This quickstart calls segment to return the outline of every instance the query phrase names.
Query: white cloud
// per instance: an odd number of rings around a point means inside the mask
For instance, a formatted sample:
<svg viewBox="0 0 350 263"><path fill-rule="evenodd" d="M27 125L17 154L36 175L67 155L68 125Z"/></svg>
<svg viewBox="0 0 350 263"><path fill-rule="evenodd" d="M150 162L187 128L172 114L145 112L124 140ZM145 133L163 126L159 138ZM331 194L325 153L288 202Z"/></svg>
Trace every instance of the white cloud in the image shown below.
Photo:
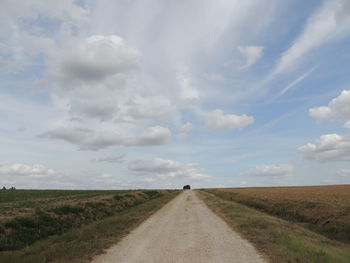
<svg viewBox="0 0 350 263"><path fill-rule="evenodd" d="M313 143L309 143L305 145L298 148L298 151L304 159L322 162L333 161L350 161L350 135L326 134L328 135L323 135Z"/></svg>
<svg viewBox="0 0 350 263"><path fill-rule="evenodd" d="M0 175L7 176L23 176L33 178L41 178L51 176L55 174L54 170L46 168L45 166L41 165L32 165L32 166L24 164L17 163L15 164L9 164L11 165L4 164L0 164Z"/></svg>
<svg viewBox="0 0 350 263"><path fill-rule="evenodd" d="M96 119L100 121L112 121L116 118L123 119L124 115L129 116L127 110L129 106L140 94L140 88L131 89L126 87L127 83L133 79L140 72L142 61L142 57L141 52L131 47L125 43L124 39L116 35L94 35L86 38L82 38L72 35L71 31L62 29L62 32L58 32L51 47L45 52L47 68L43 78L38 80L35 85L37 89L51 93L56 99L65 101L66 109L68 113L74 117L83 117L87 119Z"/></svg>
<svg viewBox="0 0 350 263"><path fill-rule="evenodd" d="M349 11L350 7L348 0L335 0L333 1L324 1L324 5L310 17L305 25L302 33L296 39L288 50L283 53L273 72L270 77L280 73L287 72L294 68L303 57L309 52L329 42L348 35L350 32L350 21L349 17L350 13Z"/></svg>
<svg viewBox="0 0 350 263"><path fill-rule="evenodd" d="M340 169L334 174L330 177L321 181L325 184L349 184L350 182L350 169Z"/></svg>
<svg viewBox="0 0 350 263"><path fill-rule="evenodd" d="M179 132L177 135L179 138L183 138L187 137L188 132L192 130L194 127L195 126L191 123L188 122L184 124L180 127Z"/></svg>
<svg viewBox="0 0 350 263"><path fill-rule="evenodd" d="M238 49L242 55L246 57L246 61L245 65L244 65L238 68L240 69L246 69L255 64L261 57L262 56L264 47L260 46L246 46L244 47L238 47Z"/></svg>
<svg viewBox="0 0 350 263"><path fill-rule="evenodd" d="M250 116L245 115L224 114L223 110L217 109L216 110L209 112L206 117L207 118L206 127L207 129L212 130L217 130L240 129L244 128L254 122L254 118Z"/></svg>
<svg viewBox="0 0 350 263"><path fill-rule="evenodd" d="M189 72L178 72L176 77L178 85L180 97L183 102L183 103L190 104L194 104L198 101L200 96L197 88L194 82L193 78Z"/></svg>
<svg viewBox="0 0 350 263"><path fill-rule="evenodd" d="M185 133L186 133L193 129L193 127L194 127L192 123L187 122L186 124L185 122L185 124L181 126L180 131L180 132Z"/></svg>
<svg viewBox="0 0 350 263"><path fill-rule="evenodd" d="M349 177L350 179L350 169L342 169L338 171L337 174L338 175L341 177Z"/></svg>
<svg viewBox="0 0 350 263"><path fill-rule="evenodd" d="M319 121L325 120L329 120L336 117L341 117L346 119L350 119L350 90L343 90L339 96L331 100L331 102L327 105L329 106L324 106L315 108L311 108L309 111L310 116L314 118Z"/></svg>
<svg viewBox="0 0 350 263"><path fill-rule="evenodd" d="M225 80L225 78L222 74L216 73L212 73L214 74L207 74L206 77L208 80L215 81L221 81Z"/></svg>
<svg viewBox="0 0 350 263"><path fill-rule="evenodd" d="M258 166L252 169L242 173L243 175L254 176L270 177L277 178L285 177L289 176L293 173L294 167L290 164L279 164L275 165L264 165Z"/></svg>
<svg viewBox="0 0 350 263"><path fill-rule="evenodd" d="M350 130L350 120L346 122L345 122L344 126L345 128Z"/></svg>
<svg viewBox="0 0 350 263"><path fill-rule="evenodd" d="M83 40L76 39L73 47L67 47L62 53L61 51L57 63L57 67L59 71L57 77L61 78L65 81L68 80L72 81L76 80L85 82L94 81L101 81L110 76L126 72L132 71L140 67L141 59L140 53L136 50L126 46L123 39L116 35L107 36L95 35Z"/></svg>
<svg viewBox="0 0 350 263"><path fill-rule="evenodd" d="M169 105L156 105L158 106L152 105L147 105L147 103L146 103L142 105L131 106L127 112L128 115L135 119L161 119L171 115L171 111L168 106Z"/></svg>
<svg viewBox="0 0 350 263"><path fill-rule="evenodd" d="M112 119L113 119L114 115L118 110L119 109L117 105L109 102L104 102L100 101L94 100L90 102L88 101L84 101L76 103L72 105L71 106L69 112L73 114L77 114L79 116L83 116L88 117L95 118L101 121L108 121Z"/></svg>
<svg viewBox="0 0 350 263"><path fill-rule="evenodd" d="M5 0L0 2L0 38L9 53L5 62L12 62L6 65L8 71L17 71L22 70L27 66L33 65L32 57L46 52L49 45L51 49L53 41L50 38L63 23L66 27L69 25L84 25L88 20L88 10L77 4L75 0L52 1L48 2L37 0L29 0L25 1L17 0ZM4 61L0 53L0 63ZM45 27L48 22L51 26Z"/></svg>
<svg viewBox="0 0 350 263"><path fill-rule="evenodd" d="M120 163L124 162L125 154L113 154L111 155L110 155L94 159L95 161L100 162L118 163Z"/></svg>
<svg viewBox="0 0 350 263"><path fill-rule="evenodd" d="M155 175L161 178L180 178L201 179L205 179L209 178L209 176L201 173L200 169L198 164L194 163L184 163L176 161L157 158L151 160L137 160L129 162L128 167L130 171L142 174L149 175Z"/></svg>
<svg viewBox="0 0 350 263"><path fill-rule="evenodd" d="M309 109L309 115L315 119L319 121L323 120L327 120L334 116L334 114L331 108L326 106L321 106L323 107L313 108Z"/></svg>
<svg viewBox="0 0 350 263"><path fill-rule="evenodd" d="M78 146L80 150L97 150L115 145L120 146L150 146L161 145L167 143L171 136L170 129L158 126L154 126L147 129L143 134L137 135L128 135L115 132L111 131L107 131L95 132L91 130L79 128L69 127L59 127L55 129L50 130L40 135L39 137L46 138L58 139L63 140L69 142Z"/></svg>
<svg viewBox="0 0 350 263"><path fill-rule="evenodd" d="M152 133L126 136L151 126L175 126L174 130L181 130L184 108L194 120L202 110L200 102L205 99L205 91L201 68L213 58L202 54L212 54L226 37L235 47L239 32L246 32L247 27L258 28L248 23L251 16L255 16L260 26L269 24L270 16L266 13L261 17L256 17L255 13L264 4L258 1L243 3L237 1L216 3L208 1L204 3L191 2L186 4L179 2L174 3L174 8L159 3L156 9L146 7L143 3L124 3L114 2L107 5L102 2L78 1L70 0L54 1L50 4L37 0L29 0L24 4L18 0L1 2L0 19L2 25L0 35L6 36L7 41L0 43L2 49L19 59L26 57L30 63L35 63L33 78L36 82L35 88L42 90L44 95L52 99L47 102L51 108L60 107L61 115L55 119L43 121L44 131L51 127L58 127L43 134L48 138L58 138L76 144L82 149L98 149L112 145L151 145L163 143L169 136L170 131L158 133L157 138L152 140ZM244 47L248 61L255 60L254 47ZM222 75L218 73L210 76L214 79L222 79ZM72 120L79 120L79 128L68 128L77 124ZM163 27L159 27L157 21L162 20ZM22 86L29 87L30 82ZM244 30L239 26L244 24ZM138 28L144 28L141 33Z"/></svg>

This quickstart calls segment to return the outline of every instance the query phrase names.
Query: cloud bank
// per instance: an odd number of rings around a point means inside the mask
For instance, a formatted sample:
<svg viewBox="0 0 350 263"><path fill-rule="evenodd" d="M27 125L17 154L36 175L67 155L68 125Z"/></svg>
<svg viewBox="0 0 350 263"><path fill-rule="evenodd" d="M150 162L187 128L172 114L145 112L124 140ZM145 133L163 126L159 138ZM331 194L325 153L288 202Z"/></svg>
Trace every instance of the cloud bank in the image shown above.
<svg viewBox="0 0 350 263"><path fill-rule="evenodd" d="M291 164L279 164L275 165L264 165L258 166L254 168L243 173L244 175L253 176L270 177L277 178L281 178L291 176L293 172L294 168Z"/></svg>
<svg viewBox="0 0 350 263"><path fill-rule="evenodd" d="M184 163L176 161L163 159L159 158L156 158L152 160L137 160L129 162L128 169L133 172L146 175L155 175L161 178L186 178L198 180L201 180L209 178L209 176L202 174L199 168L199 164L193 163Z"/></svg>

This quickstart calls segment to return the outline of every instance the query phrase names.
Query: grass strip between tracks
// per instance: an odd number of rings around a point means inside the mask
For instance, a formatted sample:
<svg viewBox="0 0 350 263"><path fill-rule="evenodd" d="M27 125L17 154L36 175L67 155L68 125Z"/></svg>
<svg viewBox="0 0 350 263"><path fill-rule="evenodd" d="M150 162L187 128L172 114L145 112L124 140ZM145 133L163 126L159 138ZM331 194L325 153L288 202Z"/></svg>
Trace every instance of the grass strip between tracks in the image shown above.
<svg viewBox="0 0 350 263"><path fill-rule="evenodd" d="M70 262L74 263L83 262L88 262L94 256L103 252L104 249L119 241L124 236L175 197L180 191L174 191L167 194L119 212L115 215L79 228L58 236L53 236L37 242L32 245L20 250L0 252L0 263L30 263L59 262Z"/></svg>
<svg viewBox="0 0 350 263"><path fill-rule="evenodd" d="M304 228L294 223L275 217L266 214L233 201L224 200L206 191L197 191L199 196L208 206L212 210L221 217L236 231L244 238L250 241L257 249L269 262L278 263L346 263L350 262L350 245L332 240Z"/></svg>

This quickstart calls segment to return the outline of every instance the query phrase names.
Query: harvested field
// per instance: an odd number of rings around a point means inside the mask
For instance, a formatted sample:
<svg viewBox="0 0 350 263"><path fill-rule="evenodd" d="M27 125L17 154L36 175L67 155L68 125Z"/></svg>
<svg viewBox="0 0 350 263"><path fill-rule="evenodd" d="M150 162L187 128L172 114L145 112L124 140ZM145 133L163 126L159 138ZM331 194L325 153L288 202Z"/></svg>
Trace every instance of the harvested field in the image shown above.
<svg viewBox="0 0 350 263"><path fill-rule="evenodd" d="M265 213L230 200L226 200L206 191L199 191L199 195L206 203L210 209L211 209L226 221L229 226L230 226L242 236L253 244L261 254L267 257L269 263L346 263L350 262L350 245L345 243L330 239L322 235L303 227L298 223L291 222Z"/></svg>
<svg viewBox="0 0 350 263"><path fill-rule="evenodd" d="M334 186L318 186L296 187L274 187L252 188L236 188L204 189L225 200L231 200L248 206L278 217L299 223L303 226L322 234L330 238L345 242L350 243L350 185L336 185Z"/></svg>

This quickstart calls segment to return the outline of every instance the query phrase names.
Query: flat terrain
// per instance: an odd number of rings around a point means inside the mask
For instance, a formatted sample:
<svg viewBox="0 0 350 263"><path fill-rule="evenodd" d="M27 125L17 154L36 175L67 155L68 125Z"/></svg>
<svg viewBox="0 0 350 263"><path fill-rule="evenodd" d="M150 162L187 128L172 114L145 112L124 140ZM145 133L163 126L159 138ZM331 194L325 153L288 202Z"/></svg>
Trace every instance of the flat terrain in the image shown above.
<svg viewBox="0 0 350 263"><path fill-rule="evenodd" d="M53 235L59 235L68 232L73 228L77 228L114 215L123 210L169 193L165 190L161 191L152 190L138 191L79 191L29 190L7 190L0 193L0 209L1 213L0 220L0 251L16 250L20 249Z"/></svg>
<svg viewBox="0 0 350 263"><path fill-rule="evenodd" d="M100 254L103 250L118 242L123 237L180 193L179 191L169 190L138 190L136 191L98 191L94 193L86 191L82 194L94 195L87 197L80 196L79 191L70 192L68 200L65 191L55 193L54 201L48 203L44 202L42 207L38 202L38 208L32 214L18 215L12 218L0 221L0 263L45 263L49 262L58 263L68 262L73 263L83 263L90 262L93 256ZM47 194L52 195L51 191L45 192L31 190L31 196L36 196L36 201L50 199ZM18 190L17 195L23 194L22 190ZM33 201L33 198L27 200Z"/></svg>
<svg viewBox="0 0 350 263"><path fill-rule="evenodd" d="M300 223L303 226L334 239L344 242L350 243L350 185L335 185L333 186L316 186L294 187L273 187L251 188L235 188L205 189L205 190L225 200L234 201L287 220Z"/></svg>
<svg viewBox="0 0 350 263"><path fill-rule="evenodd" d="M95 201L112 197L114 194L132 192L132 191L99 190L7 190L5 191L0 191L0 221L5 221L3 220L19 216L24 216L33 214L36 210L41 209L45 210L51 208L64 204L71 204L69 205L85 202Z"/></svg>
<svg viewBox="0 0 350 263"><path fill-rule="evenodd" d="M244 238L248 240L272 263L350 263L350 245L345 243L330 239L322 235L303 227L303 224L293 222L276 217L231 200L224 199L207 191L199 191L198 194L212 210L226 221L233 229L241 234Z"/></svg>
<svg viewBox="0 0 350 263"><path fill-rule="evenodd" d="M238 262L242 263L249 262L265 262L258 254L252 245L243 239L230 228L203 203L196 195L194 191L190 190L182 193L133 231L119 243L107 250L106 254L96 257L92 263L124 262L122 263L135 262L159 262L163 263L172 262Z"/></svg>

